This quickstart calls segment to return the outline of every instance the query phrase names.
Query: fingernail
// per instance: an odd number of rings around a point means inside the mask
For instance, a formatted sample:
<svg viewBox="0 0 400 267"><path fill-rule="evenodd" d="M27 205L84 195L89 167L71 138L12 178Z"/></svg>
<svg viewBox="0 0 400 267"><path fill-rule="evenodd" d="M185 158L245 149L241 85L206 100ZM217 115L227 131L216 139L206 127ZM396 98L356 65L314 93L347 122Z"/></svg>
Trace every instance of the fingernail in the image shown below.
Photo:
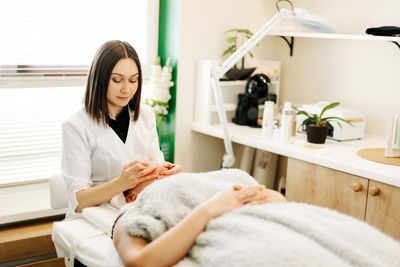
<svg viewBox="0 0 400 267"><path fill-rule="evenodd" d="M266 188L266 187L267 186L263 185L258 186L263 189Z"/></svg>
<svg viewBox="0 0 400 267"><path fill-rule="evenodd" d="M240 195L238 196L239 200L241 200L245 197L242 195Z"/></svg>

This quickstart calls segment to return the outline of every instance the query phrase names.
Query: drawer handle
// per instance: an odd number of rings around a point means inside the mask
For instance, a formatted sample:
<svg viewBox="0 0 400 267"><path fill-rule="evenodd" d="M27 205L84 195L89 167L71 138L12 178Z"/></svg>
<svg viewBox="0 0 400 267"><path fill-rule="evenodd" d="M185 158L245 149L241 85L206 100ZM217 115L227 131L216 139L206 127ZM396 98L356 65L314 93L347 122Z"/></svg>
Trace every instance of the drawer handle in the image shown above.
<svg viewBox="0 0 400 267"><path fill-rule="evenodd" d="M370 194L373 196L375 196L379 195L380 191L380 189L376 187L372 187L370 190Z"/></svg>
<svg viewBox="0 0 400 267"><path fill-rule="evenodd" d="M354 192L358 192L362 190L362 185L359 183L353 183L352 188Z"/></svg>

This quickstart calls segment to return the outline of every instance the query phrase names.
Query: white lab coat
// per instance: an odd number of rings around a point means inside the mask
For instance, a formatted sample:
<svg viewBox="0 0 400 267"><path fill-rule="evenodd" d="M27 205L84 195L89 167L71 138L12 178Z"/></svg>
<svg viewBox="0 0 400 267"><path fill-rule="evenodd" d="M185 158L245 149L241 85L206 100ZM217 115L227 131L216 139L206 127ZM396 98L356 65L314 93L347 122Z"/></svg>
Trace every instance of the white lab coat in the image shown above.
<svg viewBox="0 0 400 267"><path fill-rule="evenodd" d="M164 158L159 146L155 117L153 110L148 105L141 105L140 110L140 116L136 122L130 121L128 133L125 144L121 140L111 127L96 123L89 116L83 109L75 113L62 124L62 166L61 171L66 181L69 194L69 204L66 219L80 217L80 215L74 212L78 204L76 197L76 192L90 187L99 185L121 174L124 165L137 159L144 159L153 158L159 162L163 162ZM130 111L131 119L134 112Z"/></svg>

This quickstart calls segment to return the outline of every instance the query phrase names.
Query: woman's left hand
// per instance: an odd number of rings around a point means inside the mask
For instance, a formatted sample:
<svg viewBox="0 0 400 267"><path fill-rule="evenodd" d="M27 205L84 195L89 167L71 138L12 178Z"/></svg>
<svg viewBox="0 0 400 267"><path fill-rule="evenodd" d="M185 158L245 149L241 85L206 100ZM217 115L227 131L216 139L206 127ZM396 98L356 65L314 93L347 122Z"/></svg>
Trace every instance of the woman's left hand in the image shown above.
<svg viewBox="0 0 400 267"><path fill-rule="evenodd" d="M173 164L169 162L164 162L163 165L163 169L160 173L161 176L163 177L173 175L179 173L182 169L182 167L181 166L177 164Z"/></svg>
<svg viewBox="0 0 400 267"><path fill-rule="evenodd" d="M283 202L287 201L283 195L277 191L265 188L265 186L258 186L257 189L257 195L250 201L245 204L253 205L269 203ZM233 187L236 192L244 187L236 185Z"/></svg>

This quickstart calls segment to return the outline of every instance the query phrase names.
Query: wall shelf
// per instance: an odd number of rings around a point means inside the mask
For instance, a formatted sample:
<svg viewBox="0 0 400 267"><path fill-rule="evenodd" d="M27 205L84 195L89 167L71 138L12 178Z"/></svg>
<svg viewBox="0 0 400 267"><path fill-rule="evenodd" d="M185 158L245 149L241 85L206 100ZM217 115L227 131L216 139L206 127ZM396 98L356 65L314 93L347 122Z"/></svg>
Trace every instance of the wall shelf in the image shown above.
<svg viewBox="0 0 400 267"><path fill-rule="evenodd" d="M221 80L220 83L222 85L232 86L237 85L245 86L247 82L247 80L231 80L233 81L225 80Z"/></svg>
<svg viewBox="0 0 400 267"><path fill-rule="evenodd" d="M343 34L316 33L292 32L271 32L267 35L274 36L278 36L284 39L288 45L290 49L290 56L293 56L294 40L295 37L308 38L331 39L353 40L382 41L388 41L394 43L400 50L400 37L386 36L363 35ZM290 36L290 41L286 38Z"/></svg>
<svg viewBox="0 0 400 267"><path fill-rule="evenodd" d="M267 35L276 36L301 37L304 38L313 38L334 39L355 40L361 40L382 41L389 41L400 42L400 37L383 36L363 35L341 34L336 34L318 33L314 33L292 32L271 32Z"/></svg>
<svg viewBox="0 0 400 267"><path fill-rule="evenodd" d="M235 111L237 106L237 104L231 104L227 103L229 104L224 104L224 110L227 111ZM217 105L211 105L211 112L217 112L218 110L218 109Z"/></svg>

